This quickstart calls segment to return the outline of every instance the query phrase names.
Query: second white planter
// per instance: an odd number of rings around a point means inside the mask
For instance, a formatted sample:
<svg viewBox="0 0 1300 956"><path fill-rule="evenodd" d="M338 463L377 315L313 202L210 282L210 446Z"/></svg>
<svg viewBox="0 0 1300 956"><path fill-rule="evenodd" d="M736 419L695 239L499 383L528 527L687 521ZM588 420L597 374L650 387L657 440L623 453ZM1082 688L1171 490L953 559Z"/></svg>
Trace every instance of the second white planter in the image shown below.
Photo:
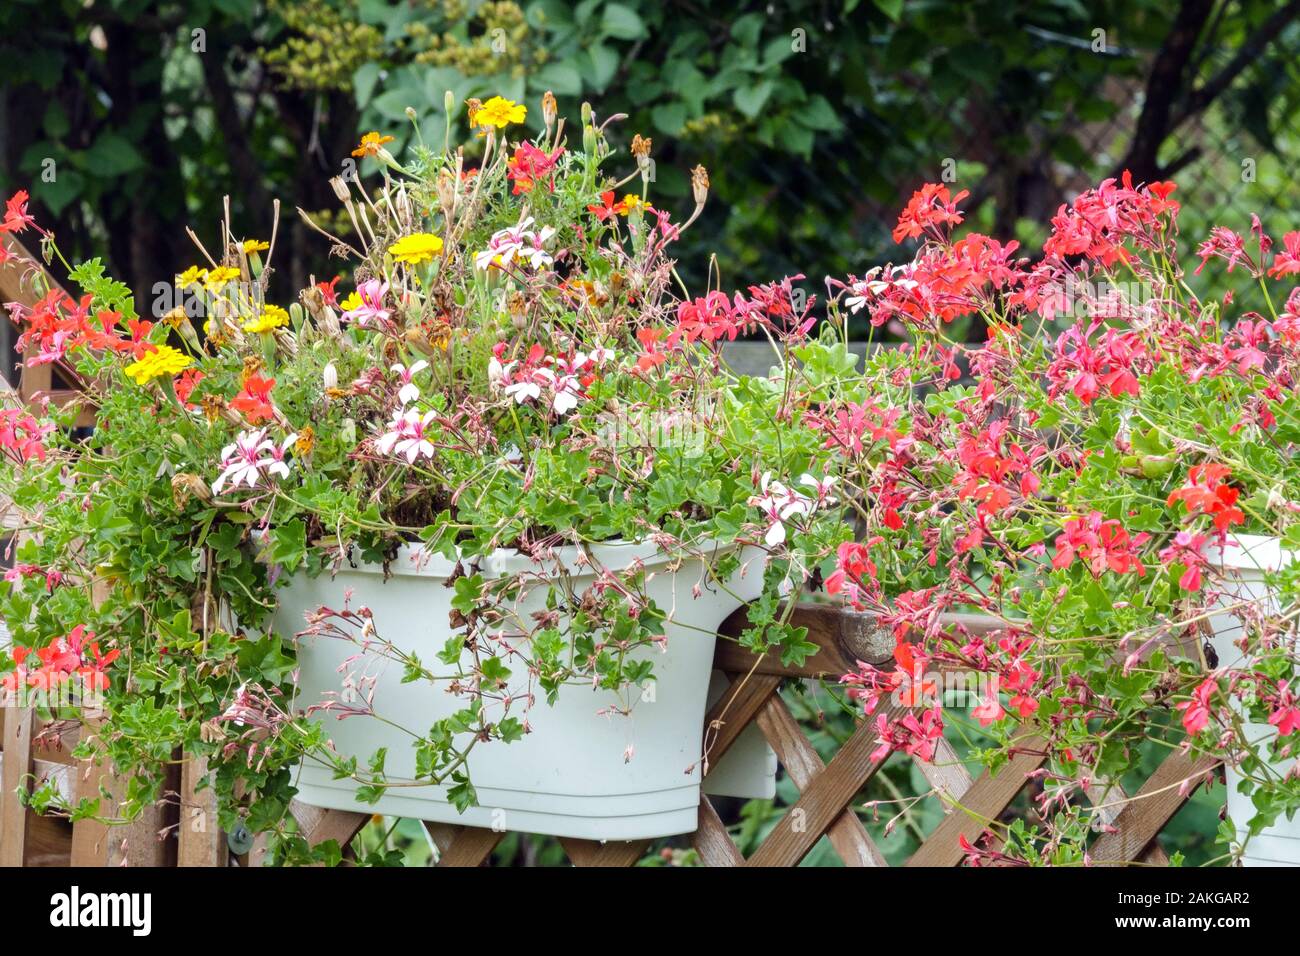
<svg viewBox="0 0 1300 956"><path fill-rule="evenodd" d="M1296 553L1282 550L1279 538L1242 534L1228 537L1225 548L1210 547L1206 553L1207 561L1224 574L1224 593L1219 603L1225 609L1243 602L1260 605L1274 614L1278 609L1277 595L1267 586L1265 575L1291 563ZM1300 816L1299 812L1291 821L1283 817L1247 842L1243 862L1246 866L1300 866ZM1239 666L1244 655L1234 644L1243 633L1241 618L1226 611L1211 618L1212 642L1220 666ZM1251 798L1236 790L1242 776L1230 766L1226 771L1228 815L1237 826L1239 838L1246 837L1245 823L1256 813ZM1246 723L1246 731L1252 742L1268 742L1278 735L1269 723ZM1280 774L1288 773L1295 760L1273 761L1271 768Z"/></svg>
<svg viewBox="0 0 1300 956"><path fill-rule="evenodd" d="M444 788L425 785L391 787L375 806L357 803L355 781L333 779L329 769L309 761L300 769L299 798L308 804L476 826L591 839L637 840L694 831L701 790L701 739L717 627L727 615L762 591L763 552L752 548L741 553L741 569L723 584L710 580L705 560L664 554L648 543L598 545L590 550L597 564L619 571L639 560L647 569L647 593L668 616L666 649L645 652L653 661L656 680L652 699L638 700L630 716L598 716L596 712L621 701L611 693L580 686L564 687L554 707L539 699L527 716L533 731L514 743L477 745L467 761L480 804L461 814L446 801ZM323 605L339 609L350 590L352 607L370 607L379 634L436 670L436 656L449 635L450 589L443 585L455 566L442 556L422 556L417 547L405 547L390 566L387 580L380 566L344 567L334 578L297 576L281 591L276 630L289 635L303 630L305 615ZM425 681L403 684L401 667L337 638L305 637L300 640L299 708L323 702L339 692L346 674L364 673L375 678L375 711L385 719L419 733L464 706L465 700ZM338 720L326 713L319 715L339 754L357 757L361 767L380 746L388 749L386 772L390 782L415 778L415 757L410 733L367 715ZM775 759L752 727L710 774L732 796L772 796ZM482 572L490 577L538 568L516 552L498 552L483 561ZM596 580L590 566L579 566L575 548L556 550L578 592ZM547 588L539 585L517 607L522 616L542 608ZM509 681L514 694L525 690L522 674Z"/></svg>

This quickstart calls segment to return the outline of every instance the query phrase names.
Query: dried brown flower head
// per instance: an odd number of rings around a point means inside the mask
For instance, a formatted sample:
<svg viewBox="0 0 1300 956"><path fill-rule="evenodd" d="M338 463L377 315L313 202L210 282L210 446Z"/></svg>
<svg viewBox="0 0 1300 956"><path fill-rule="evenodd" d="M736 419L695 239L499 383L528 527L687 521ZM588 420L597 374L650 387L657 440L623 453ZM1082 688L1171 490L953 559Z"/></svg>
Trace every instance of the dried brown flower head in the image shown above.
<svg viewBox="0 0 1300 956"><path fill-rule="evenodd" d="M707 169L702 165L697 165L691 172L691 182L694 201L698 206L702 206L706 202L710 185L710 181Z"/></svg>

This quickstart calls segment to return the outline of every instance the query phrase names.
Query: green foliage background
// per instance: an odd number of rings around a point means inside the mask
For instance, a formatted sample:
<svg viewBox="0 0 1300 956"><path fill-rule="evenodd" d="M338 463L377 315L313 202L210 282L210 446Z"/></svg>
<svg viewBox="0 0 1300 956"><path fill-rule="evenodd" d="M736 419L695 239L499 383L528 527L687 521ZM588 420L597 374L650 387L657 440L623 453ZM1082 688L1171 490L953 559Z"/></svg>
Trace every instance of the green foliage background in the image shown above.
<svg viewBox="0 0 1300 956"><path fill-rule="evenodd" d="M1199 231L1213 218L1243 228L1253 210L1277 233L1290 225L1300 82L1298 4L1264 0L796 0L784 3L623 0L186 0L11 0L0 9L0 189L31 188L37 211L74 255L108 252L108 267L140 293L194 260L182 224L211 242L224 194L245 236L268 237L274 198L281 201L281 292L292 295L310 275L332 276L326 243L302 226L293 210L334 211L326 177L340 172L360 132L374 128L408 139L407 107L424 119L440 111L446 89L463 98L501 94L528 103L530 128L540 129L540 95L553 89L568 116L589 100L600 118L626 112L626 129L655 139L656 194L690 211L688 169L700 162L712 171L710 206L682 247L683 273L697 286L706 281L708 256L716 252L723 285L741 285L803 271L813 280L866 268L898 253L887 236L898 207L920 182L947 176L971 192L972 221L1000 238L1035 238L1063 199L1128 162L1143 179L1171 174L1196 186L1185 227ZM1183 17L1199 26L1175 81L1157 84L1188 117L1156 124L1154 149L1132 153L1153 65L1174 43Z"/></svg>

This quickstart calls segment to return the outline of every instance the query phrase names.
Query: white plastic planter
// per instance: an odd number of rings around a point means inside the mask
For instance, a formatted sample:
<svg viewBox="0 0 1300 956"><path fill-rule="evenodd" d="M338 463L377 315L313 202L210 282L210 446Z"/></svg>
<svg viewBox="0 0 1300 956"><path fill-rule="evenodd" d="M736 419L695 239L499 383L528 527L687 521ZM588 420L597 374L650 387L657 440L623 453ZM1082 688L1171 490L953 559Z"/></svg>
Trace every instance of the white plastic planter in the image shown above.
<svg viewBox="0 0 1300 956"><path fill-rule="evenodd" d="M1242 534L1229 536L1224 548L1208 547L1206 553L1209 563L1224 573L1223 595L1219 603L1226 607L1243 602L1256 602L1275 613L1278 609L1278 598L1265 583L1265 573L1279 569L1293 560L1294 552L1282 550L1279 538ZM1245 866L1300 866L1300 816L1299 812L1292 821L1280 816L1274 824L1249 840L1243 860ZM1231 612L1211 617L1212 641L1220 666L1240 666L1244 654L1233 644L1242 634L1242 621ZM1245 824L1255 813L1251 798L1236 791L1241 775L1230 766L1226 771L1228 815L1237 826L1240 839L1246 836ZM1251 742L1267 741L1276 736L1276 729L1268 724L1251 722L1245 725ZM1280 773L1285 773L1295 760L1275 761L1270 765Z"/></svg>
<svg viewBox="0 0 1300 956"><path fill-rule="evenodd" d="M599 564L617 571L640 559L647 571L647 593L668 616L666 650L649 650L656 676L653 700L639 700L629 716L598 717L597 711L619 701L613 693L566 685L552 707L541 694L527 716L533 731L514 743L481 743L467 760L480 805L461 814L445 800L445 788L428 785L389 788L376 806L357 803L355 781L333 779L329 769L306 760L296 783L300 800L311 805L542 834L605 840L631 840L695 831L701 784L701 739L717 625L742 603L758 596L762 586L762 551L742 551L742 567L724 589L709 580L705 561L685 556L675 571L668 567L675 559L647 543L596 545L589 550ZM441 555L421 558L419 547L404 547L385 578L380 565L345 566L335 577L298 575L281 591L276 623L279 633L292 634L304 630L304 615L324 605L340 609L349 588L352 608L370 607L379 636L410 652L436 672L437 654L449 635L450 590L443 583L455 566ZM386 775L391 783L415 777L412 737L399 727L424 732L433 722L464 707L465 701L426 681L401 684L401 666L374 655L344 664L359 651L352 641L310 636L299 640L300 678L297 705L304 708L338 694L345 670L377 675L374 710L399 728L367 716L342 719L319 713L339 754L357 757L362 768L379 747L387 747ZM769 797L774 793L775 758L752 727L708 775L727 795ZM501 550L480 563L485 577L540 569L525 556ZM589 568L575 565L576 548L556 549L578 593L595 579ZM518 605L521 616L543 606L547 588L539 584ZM512 691L524 690L524 674L511 677Z"/></svg>

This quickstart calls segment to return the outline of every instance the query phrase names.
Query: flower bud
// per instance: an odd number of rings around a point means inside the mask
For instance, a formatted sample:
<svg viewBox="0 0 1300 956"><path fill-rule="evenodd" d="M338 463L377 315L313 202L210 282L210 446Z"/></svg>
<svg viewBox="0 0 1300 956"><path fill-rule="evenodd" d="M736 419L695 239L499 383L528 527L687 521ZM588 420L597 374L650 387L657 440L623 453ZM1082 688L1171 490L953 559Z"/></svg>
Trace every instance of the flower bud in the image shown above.
<svg viewBox="0 0 1300 956"><path fill-rule="evenodd" d="M446 90L444 96L444 110L450 119L454 114L456 109L456 99L452 90Z"/></svg>
<svg viewBox="0 0 1300 956"><path fill-rule="evenodd" d="M322 374L323 387L326 389L333 389L338 387L338 374L336 366L333 362L328 362L324 368Z"/></svg>
<svg viewBox="0 0 1300 956"><path fill-rule="evenodd" d="M593 126L589 125L584 125L583 134L583 145L584 151L588 154L594 154L596 150L597 139L596 132Z"/></svg>
<svg viewBox="0 0 1300 956"><path fill-rule="evenodd" d="M440 208L446 220L450 222L455 209L457 196L457 184L455 176L448 168L444 167L439 172L436 182L436 192Z"/></svg>
<svg viewBox="0 0 1300 956"><path fill-rule="evenodd" d="M542 98L542 114L545 127L548 135L551 131L558 116L557 101L552 91L547 90Z"/></svg>

